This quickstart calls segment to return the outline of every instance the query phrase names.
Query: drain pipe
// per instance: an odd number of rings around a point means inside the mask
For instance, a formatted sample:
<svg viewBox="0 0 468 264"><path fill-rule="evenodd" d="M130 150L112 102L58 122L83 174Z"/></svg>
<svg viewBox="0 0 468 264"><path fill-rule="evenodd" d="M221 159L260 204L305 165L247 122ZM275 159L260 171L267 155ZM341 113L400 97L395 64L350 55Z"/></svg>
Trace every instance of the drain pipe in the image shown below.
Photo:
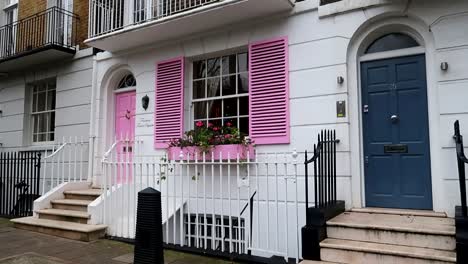
<svg viewBox="0 0 468 264"><path fill-rule="evenodd" d="M94 186L95 180L94 170L95 154L95 149L96 137L95 130L96 98L96 90L98 89L97 80L97 62L96 53L93 56L93 65L92 80L91 103L90 120L89 141L89 156L88 161L89 159L88 174L88 179Z"/></svg>

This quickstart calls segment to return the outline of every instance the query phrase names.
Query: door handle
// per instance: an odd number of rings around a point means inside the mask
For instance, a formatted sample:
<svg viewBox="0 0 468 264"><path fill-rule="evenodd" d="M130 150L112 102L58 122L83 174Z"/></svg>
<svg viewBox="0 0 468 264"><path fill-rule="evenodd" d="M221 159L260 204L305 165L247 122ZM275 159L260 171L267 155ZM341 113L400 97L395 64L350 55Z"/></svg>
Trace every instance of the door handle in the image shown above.
<svg viewBox="0 0 468 264"><path fill-rule="evenodd" d="M392 123L396 123L399 119L400 118L396 115L392 115L390 118L392 122Z"/></svg>

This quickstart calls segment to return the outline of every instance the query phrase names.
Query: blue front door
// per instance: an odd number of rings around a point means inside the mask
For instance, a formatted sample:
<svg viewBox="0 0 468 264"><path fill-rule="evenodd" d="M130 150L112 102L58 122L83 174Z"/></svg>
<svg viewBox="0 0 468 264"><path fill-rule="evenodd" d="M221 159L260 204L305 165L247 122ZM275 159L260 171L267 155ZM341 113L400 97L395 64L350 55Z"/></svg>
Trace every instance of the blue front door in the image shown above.
<svg viewBox="0 0 468 264"><path fill-rule="evenodd" d="M424 55L417 55L392 59L388 59L362 63L361 67L362 89L365 181L366 205L370 207L379 207L417 209L432 209L432 195L430 162L426 74Z"/></svg>

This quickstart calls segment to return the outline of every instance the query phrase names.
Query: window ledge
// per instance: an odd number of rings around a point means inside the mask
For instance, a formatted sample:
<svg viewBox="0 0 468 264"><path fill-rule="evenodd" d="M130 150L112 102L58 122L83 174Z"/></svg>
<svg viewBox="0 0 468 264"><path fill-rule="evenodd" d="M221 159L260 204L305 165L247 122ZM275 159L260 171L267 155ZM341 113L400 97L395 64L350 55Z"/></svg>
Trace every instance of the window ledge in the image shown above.
<svg viewBox="0 0 468 264"><path fill-rule="evenodd" d="M216 161L223 160L237 160L238 157L240 159L238 160L255 159L255 148L251 145L246 146L244 145L233 144L229 145L219 145L213 146L206 154L198 147L169 147L167 150L169 159L176 161L184 160L195 161L207 161L216 160ZM215 155L212 157L213 153Z"/></svg>
<svg viewBox="0 0 468 264"><path fill-rule="evenodd" d="M339 2L331 3L326 5L320 6L318 10L320 19L321 18L334 15L351 11L358 9L366 8L376 6L392 4L392 0L344 0Z"/></svg>

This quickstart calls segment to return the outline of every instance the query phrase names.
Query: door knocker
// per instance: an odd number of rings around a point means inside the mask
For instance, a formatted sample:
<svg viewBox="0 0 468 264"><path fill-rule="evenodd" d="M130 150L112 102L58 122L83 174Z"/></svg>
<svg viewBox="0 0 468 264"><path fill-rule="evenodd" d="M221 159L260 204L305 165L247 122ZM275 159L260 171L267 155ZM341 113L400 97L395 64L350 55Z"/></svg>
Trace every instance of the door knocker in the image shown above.
<svg viewBox="0 0 468 264"><path fill-rule="evenodd" d="M130 110L127 110L127 112L125 116L129 121L131 119L130 112L131 114Z"/></svg>

